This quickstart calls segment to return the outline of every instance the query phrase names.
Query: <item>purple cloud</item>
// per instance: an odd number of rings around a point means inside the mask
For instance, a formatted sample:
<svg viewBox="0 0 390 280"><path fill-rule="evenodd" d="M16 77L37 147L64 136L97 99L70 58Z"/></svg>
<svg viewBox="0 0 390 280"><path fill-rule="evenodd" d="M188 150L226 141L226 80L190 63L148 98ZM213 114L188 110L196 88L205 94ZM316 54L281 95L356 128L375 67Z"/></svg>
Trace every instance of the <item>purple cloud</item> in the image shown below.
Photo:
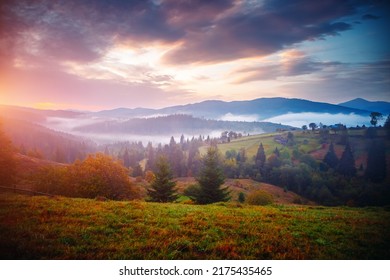
<svg viewBox="0 0 390 280"><path fill-rule="evenodd" d="M99 0L95 1L89 0L80 1L74 0L61 1L55 0L22 0L18 1L2 0L0 6L0 21L1 27L0 53L5 57L21 56L31 54L47 59L70 60L83 62L92 61L98 58L112 45L121 42L136 46L152 42L181 43L179 47L175 48L165 56L165 61L176 64L197 62L201 63L216 62L246 57L268 55L293 44L308 40L320 39L332 35L336 35L351 28L351 24L339 19L357 12L351 1L329 0L318 1L306 0L293 1L283 0L269 0L262 2L227 0L206 1L152 0L115 0L109 1Z"/></svg>
<svg viewBox="0 0 390 280"><path fill-rule="evenodd" d="M258 6L253 9L236 9L236 12L216 19L210 27L199 32L190 33L186 34L183 45L167 54L166 61L173 63L189 63L193 62L208 63L247 57L268 55L300 42L308 40L321 39L331 35L335 35L352 28L351 24L337 20L344 16L350 15L356 12L353 6L347 1L328 0L324 1L312 1L308 0L294 1L276 0L278 1L265 1L264 6Z"/></svg>

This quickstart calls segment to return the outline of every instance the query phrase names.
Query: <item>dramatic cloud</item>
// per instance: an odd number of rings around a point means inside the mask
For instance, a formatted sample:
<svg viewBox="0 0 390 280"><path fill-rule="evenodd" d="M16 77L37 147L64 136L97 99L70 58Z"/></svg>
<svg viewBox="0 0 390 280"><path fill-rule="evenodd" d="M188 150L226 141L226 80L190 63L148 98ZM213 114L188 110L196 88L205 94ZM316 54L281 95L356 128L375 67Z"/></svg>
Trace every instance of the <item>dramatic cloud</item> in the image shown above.
<svg viewBox="0 0 390 280"><path fill-rule="evenodd" d="M118 41L124 41L128 40L135 44L140 41L174 41L182 35L182 31L177 30L167 24L168 19L161 9L152 1L143 0L135 1L79 1L75 0L59 1L42 0L38 1L5 1L1 7L1 13L4 29L1 34L4 38L2 45L7 44L13 46L14 55L33 55L58 59L78 61L91 61L101 56L107 49Z"/></svg>
<svg viewBox="0 0 390 280"><path fill-rule="evenodd" d="M389 40L387 40L388 4L378 1L332 0L315 1L309 0L202 0L192 1L170 0L17 0L2 0L0 6L0 102L7 104L80 104L83 108L88 101L95 100L99 106L129 106L160 107L167 105L194 102L214 98L229 100L250 99L262 96L297 96L309 98L315 89L317 98L330 99L326 95L340 95L340 89L362 97L372 94L388 97L389 82L385 75L388 68L381 72L378 64L389 59Z"/></svg>
<svg viewBox="0 0 390 280"><path fill-rule="evenodd" d="M252 9L244 9L246 1L237 8L235 13L229 13L225 16L217 17L212 25L198 32L187 33L183 44L178 48L173 50L167 54L166 60L172 63L188 63L195 62L208 63L241 58L245 57L262 56L268 55L283 49L287 46L307 40L321 39L331 35L336 35L351 28L350 23L334 21L340 18L354 13L356 9L346 1L331 0L318 2L304 0L302 1L265 1L263 6L257 6Z"/></svg>
<svg viewBox="0 0 390 280"><path fill-rule="evenodd" d="M154 1L150 0L82 1L71 0L65 1L54 1L42 0L32 1L5 1L1 7L4 29L2 33L4 37L2 45L11 44L17 55L38 55L50 58L78 61L90 61L99 57L112 45L119 42L126 42L133 47L146 42L160 41L180 44L167 53L166 60L172 63L206 62L221 61L253 56L263 56L279 51L287 46L307 40L321 39L331 35L336 35L351 28L351 23L336 20L342 17L356 13L356 8L349 1L329 0L314 3L310 0L290 1L286 0L268 1L230 1L226 0L210 1L184 1L168 0Z"/></svg>
<svg viewBox="0 0 390 280"><path fill-rule="evenodd" d="M295 51L290 51L282 54L281 59L264 66L263 64L259 63L257 67L248 67L237 70L234 74L238 77L234 83L244 83L265 80L272 80L284 77L291 77L322 72L326 72L330 69L340 68L338 67L342 64L338 62L327 62L315 61L312 57L307 57L304 53Z"/></svg>

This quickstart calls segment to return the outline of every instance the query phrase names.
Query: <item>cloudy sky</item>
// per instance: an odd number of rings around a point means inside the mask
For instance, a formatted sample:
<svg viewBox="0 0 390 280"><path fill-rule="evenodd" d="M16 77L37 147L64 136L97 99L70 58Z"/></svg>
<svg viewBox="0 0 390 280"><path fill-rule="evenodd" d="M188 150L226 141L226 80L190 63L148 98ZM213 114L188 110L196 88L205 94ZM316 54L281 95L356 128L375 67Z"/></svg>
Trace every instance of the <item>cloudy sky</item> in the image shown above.
<svg viewBox="0 0 390 280"><path fill-rule="evenodd" d="M198 102L206 99L233 100L248 100L263 97L294 97L333 103L337 103L360 97L365 99L390 101L390 38L388 28L390 24L390 8L387 0L323 0L319 1L307 0L123 0L1 0L0 5L0 103L34 107L38 108L96 110L119 107L138 107L159 108L172 105Z"/></svg>

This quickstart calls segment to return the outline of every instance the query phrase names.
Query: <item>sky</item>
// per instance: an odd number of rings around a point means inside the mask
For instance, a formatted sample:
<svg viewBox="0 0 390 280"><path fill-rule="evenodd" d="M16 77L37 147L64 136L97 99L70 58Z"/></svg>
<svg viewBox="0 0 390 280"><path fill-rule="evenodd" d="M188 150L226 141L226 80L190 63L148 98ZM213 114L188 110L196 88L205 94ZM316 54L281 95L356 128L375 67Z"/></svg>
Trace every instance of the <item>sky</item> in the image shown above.
<svg viewBox="0 0 390 280"><path fill-rule="evenodd" d="M121 107L134 108L138 107L159 108L174 105L200 102L204 100L249 100L265 97L300 98L336 104L356 98L390 101L390 38L388 28L390 24L390 3L386 0L323 0L319 1L307 0L197 0L66 0L1 0L0 5L0 104L15 105L46 109L100 110Z"/></svg>

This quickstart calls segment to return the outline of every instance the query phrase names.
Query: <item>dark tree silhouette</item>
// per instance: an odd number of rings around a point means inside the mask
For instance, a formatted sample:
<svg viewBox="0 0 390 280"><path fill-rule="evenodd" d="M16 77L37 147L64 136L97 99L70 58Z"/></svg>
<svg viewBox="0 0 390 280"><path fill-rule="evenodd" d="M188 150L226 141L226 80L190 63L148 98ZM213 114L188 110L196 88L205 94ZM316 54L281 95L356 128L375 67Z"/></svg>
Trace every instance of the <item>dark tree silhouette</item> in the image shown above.
<svg viewBox="0 0 390 280"><path fill-rule="evenodd" d="M197 179L200 187L199 193L195 199L197 203L202 204L208 204L221 201L228 201L230 198L230 193L227 188L221 188L221 186L224 182L224 178L223 171L221 167L217 147L210 147L207 152L207 153L202 159L202 166Z"/></svg>
<svg viewBox="0 0 390 280"><path fill-rule="evenodd" d="M328 151L323 160L323 162L327 164L330 168L336 168L339 162L339 159L337 157L335 152L333 143L331 143L329 147Z"/></svg>
<svg viewBox="0 0 390 280"><path fill-rule="evenodd" d="M255 164L257 168L260 171L262 171L264 168L266 160L266 157L263 145L261 142L258 148L255 160Z"/></svg>
<svg viewBox="0 0 390 280"><path fill-rule="evenodd" d="M168 161L165 157L161 156L158 160L156 166L157 164L157 170L155 174L155 178L151 185L151 189L148 189L148 194L150 198L149 202L150 201L155 202L171 202L176 200L178 196L177 196L175 187L177 183L172 180L173 178L171 170Z"/></svg>
<svg viewBox="0 0 390 280"><path fill-rule="evenodd" d="M313 131L317 128L317 124L315 123L310 123L309 126L312 130Z"/></svg>
<svg viewBox="0 0 390 280"><path fill-rule="evenodd" d="M351 177L355 175L356 173L355 160L349 142L346 143L345 149L340 159L339 164L337 170L340 174Z"/></svg>
<svg viewBox="0 0 390 280"><path fill-rule="evenodd" d="M375 127L377 126L377 122L383 118L383 117L382 113L376 112L371 112L370 116L371 118L370 122L372 126L373 125Z"/></svg>

